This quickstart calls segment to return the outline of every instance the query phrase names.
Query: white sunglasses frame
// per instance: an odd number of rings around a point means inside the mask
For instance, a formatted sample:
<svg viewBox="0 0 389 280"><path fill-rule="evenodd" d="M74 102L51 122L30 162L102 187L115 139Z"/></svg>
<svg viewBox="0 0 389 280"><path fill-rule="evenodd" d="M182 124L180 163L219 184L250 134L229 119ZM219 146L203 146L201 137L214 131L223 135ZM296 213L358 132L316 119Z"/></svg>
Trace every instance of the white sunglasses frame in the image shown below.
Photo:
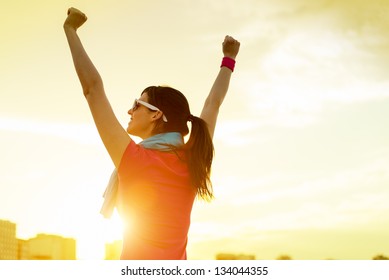
<svg viewBox="0 0 389 280"><path fill-rule="evenodd" d="M135 99L134 102L132 109L134 111L138 105L138 103L151 110L156 111L160 111L162 114L162 118L164 122L168 122L167 118L166 117L161 110L153 105L150 104L144 101L137 99Z"/></svg>

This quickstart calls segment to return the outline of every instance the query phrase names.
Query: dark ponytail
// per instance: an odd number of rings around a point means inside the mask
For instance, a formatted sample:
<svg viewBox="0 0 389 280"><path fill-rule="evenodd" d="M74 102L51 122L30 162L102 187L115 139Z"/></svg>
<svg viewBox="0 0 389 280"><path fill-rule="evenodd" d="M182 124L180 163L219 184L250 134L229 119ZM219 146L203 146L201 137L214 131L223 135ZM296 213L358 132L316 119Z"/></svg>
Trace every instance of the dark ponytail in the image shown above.
<svg viewBox="0 0 389 280"><path fill-rule="evenodd" d="M183 149L185 152L191 178L192 184L195 189L198 196L203 199L209 201L214 197L210 178L212 161L214 154L214 146L206 122L200 118L191 115L188 102L185 96L179 91L170 87L162 86L152 86L145 89L142 93L147 92L148 98L148 102L161 110L166 116L169 122L163 122L162 117L157 123L154 129L154 133L178 132L185 136L189 133L188 121L192 122L190 137Z"/></svg>
<svg viewBox="0 0 389 280"><path fill-rule="evenodd" d="M191 175L192 181L196 187L198 196L203 199L209 201L214 198L212 184L210 179L212 162L214 154L214 148L212 140L210 136L206 122L200 118L190 115L189 120L192 124L191 134L189 139L185 146L188 161L189 169Z"/></svg>

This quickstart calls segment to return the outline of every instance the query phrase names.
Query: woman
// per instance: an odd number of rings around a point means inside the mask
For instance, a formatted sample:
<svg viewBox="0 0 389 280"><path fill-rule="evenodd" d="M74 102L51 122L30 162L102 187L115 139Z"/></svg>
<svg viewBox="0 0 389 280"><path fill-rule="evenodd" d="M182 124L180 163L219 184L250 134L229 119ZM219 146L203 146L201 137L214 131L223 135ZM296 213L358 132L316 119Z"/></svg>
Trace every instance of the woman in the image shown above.
<svg viewBox="0 0 389 280"><path fill-rule="evenodd" d="M84 49L76 31L88 19L82 12L74 8L70 8L64 26L65 33L68 41L77 74L100 136L117 170L118 187L107 190L109 196L114 197L114 204L125 224L131 222L131 226L124 231L121 259L186 259L186 249L190 218L193 202L196 196L208 200L213 198L210 176L211 165L214 151L212 141L219 109L227 92L231 76L239 49L240 43L231 37L226 35L223 45L223 59L220 71L206 100L200 118L193 116L190 112L189 105L184 95L177 90L169 87L147 87L128 112L131 118L126 130L121 127L113 112L105 94L102 79ZM188 122L193 124L188 142L184 143L183 137L189 133ZM143 141L139 144L134 143L129 134L141 137Z"/></svg>

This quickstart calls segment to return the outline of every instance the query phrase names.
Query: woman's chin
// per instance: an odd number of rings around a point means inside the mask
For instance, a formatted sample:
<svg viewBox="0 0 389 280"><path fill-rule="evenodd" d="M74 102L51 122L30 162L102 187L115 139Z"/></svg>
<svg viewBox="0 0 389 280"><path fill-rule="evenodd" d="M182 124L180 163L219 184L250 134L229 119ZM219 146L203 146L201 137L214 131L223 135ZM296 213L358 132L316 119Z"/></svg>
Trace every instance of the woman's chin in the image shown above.
<svg viewBox="0 0 389 280"><path fill-rule="evenodd" d="M126 131L129 135L139 137L137 133L132 129L129 127L127 127Z"/></svg>
<svg viewBox="0 0 389 280"><path fill-rule="evenodd" d="M126 130L127 133L133 135L133 133L132 129L128 126Z"/></svg>

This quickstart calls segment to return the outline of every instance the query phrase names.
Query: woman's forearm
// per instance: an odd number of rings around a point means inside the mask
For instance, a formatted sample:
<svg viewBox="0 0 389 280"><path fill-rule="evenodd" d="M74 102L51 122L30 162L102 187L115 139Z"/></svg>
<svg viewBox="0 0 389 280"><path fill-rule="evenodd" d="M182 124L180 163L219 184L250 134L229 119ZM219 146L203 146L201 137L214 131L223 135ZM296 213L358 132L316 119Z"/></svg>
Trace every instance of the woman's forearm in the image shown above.
<svg viewBox="0 0 389 280"><path fill-rule="evenodd" d="M70 49L76 71L82 87L85 97L94 89L98 87L102 87L103 83L99 73L93 64L85 50L77 33L75 29L71 27L65 25L64 28L67 39Z"/></svg>
<svg viewBox="0 0 389 280"><path fill-rule="evenodd" d="M221 67L212 87L208 96L206 100L206 103L215 107L218 108L220 107L227 93L232 73L232 71L226 67Z"/></svg>

